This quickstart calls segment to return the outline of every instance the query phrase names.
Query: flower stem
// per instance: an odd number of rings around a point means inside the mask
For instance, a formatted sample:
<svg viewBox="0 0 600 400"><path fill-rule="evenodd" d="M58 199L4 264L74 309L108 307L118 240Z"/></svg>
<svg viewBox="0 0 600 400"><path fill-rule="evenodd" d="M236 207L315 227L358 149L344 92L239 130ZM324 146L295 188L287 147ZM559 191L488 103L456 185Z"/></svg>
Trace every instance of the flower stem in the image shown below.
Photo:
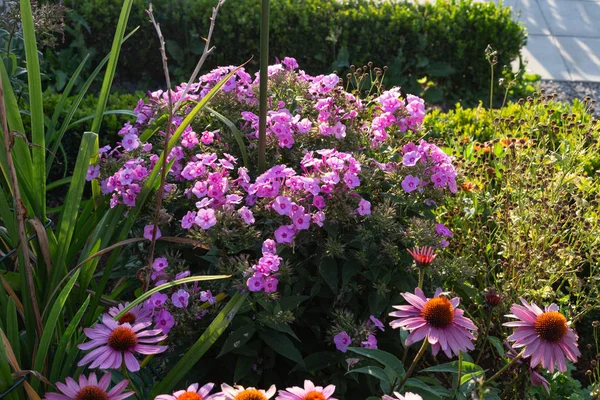
<svg viewBox="0 0 600 400"><path fill-rule="evenodd" d="M424 280L424 270L423 268L419 268L418 286L421 290L422 289Z"/></svg>
<svg viewBox="0 0 600 400"><path fill-rule="evenodd" d="M507 364L497 372L491 377L485 381L484 380L483 386L484 386L490 383L496 379L512 366L514 364L521 359L525 351L525 349L523 349L520 353Z"/></svg>
<svg viewBox="0 0 600 400"><path fill-rule="evenodd" d="M409 368L401 382L400 381L399 387L402 387L406 382L414 370L418 362L422 357L424 354L426 350L428 345L428 341L427 337L423 340L423 344L420 349L419 351L413 360Z"/></svg>
<svg viewBox="0 0 600 400"><path fill-rule="evenodd" d="M137 399L141 399L140 398L134 386L132 381L129 376L127 368L125 363L123 359L122 362L122 372L128 382L128 384L131 388L131 389L134 393L134 394Z"/></svg>
<svg viewBox="0 0 600 400"><path fill-rule="evenodd" d="M486 345L487 338L489 333L489 330L491 326L491 322L493 315L493 314L490 309L486 323L486 327L483 333L482 338L482 346L475 362L478 365L481 358L485 349Z"/></svg>
<svg viewBox="0 0 600 400"><path fill-rule="evenodd" d="M462 372L463 366L463 357L462 350L459 350L458 359L458 367L457 386L457 390L459 390L461 385Z"/></svg>
<svg viewBox="0 0 600 400"><path fill-rule="evenodd" d="M261 173L265 171L266 167L266 161L265 157L266 149L266 130L267 106L268 74L269 37L269 0L262 0L260 38L260 67L259 90L259 131L258 154L258 172Z"/></svg>

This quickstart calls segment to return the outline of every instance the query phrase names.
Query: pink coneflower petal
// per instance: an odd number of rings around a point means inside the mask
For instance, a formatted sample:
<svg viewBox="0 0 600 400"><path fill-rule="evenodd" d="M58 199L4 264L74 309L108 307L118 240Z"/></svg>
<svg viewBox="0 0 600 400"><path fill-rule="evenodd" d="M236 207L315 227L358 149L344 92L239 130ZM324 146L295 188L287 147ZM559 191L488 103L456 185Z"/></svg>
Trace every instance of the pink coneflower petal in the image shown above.
<svg viewBox="0 0 600 400"><path fill-rule="evenodd" d="M207 400L212 399L218 396L222 395L222 393L218 393L213 395L209 395L210 391L213 389L214 385L213 383L209 383L201 387L200 388L198 383L194 383L185 390L180 390L176 391L171 395L160 395L155 398L155 400Z"/></svg>
<svg viewBox="0 0 600 400"><path fill-rule="evenodd" d="M65 384L58 382L56 384L57 389L63 393L46 393L44 400L74 400L91 399L114 400L122 400L130 397L135 393L127 392L123 393L128 384L127 379L120 382L107 392L111 379L111 373L105 374L99 381L93 372L87 377L81 374L77 382L70 377L66 377Z"/></svg>
<svg viewBox="0 0 600 400"><path fill-rule="evenodd" d="M574 363L581 354L577 347L577 335L568 325L566 318L560 313L557 304L552 304L544 307L544 311L534 303L529 303L521 298L522 306L514 304L511 308L511 313L506 317L518 319L516 321L506 322L505 326L517 328L507 340L513 342L513 348L525 348L523 358L531 358L530 365L532 369L539 365L553 372L556 366L561 373L566 371L566 357Z"/></svg>
<svg viewBox="0 0 600 400"><path fill-rule="evenodd" d="M474 348L472 341L474 337L471 331L476 331L477 327L467 318L463 316L464 312L456 307L461 303L458 298L447 299L442 289L437 289L434 298L427 299L421 289L416 288L414 294L408 293L401 294L410 305L394 306L396 310L388 315L398 318L390 322L392 329L401 328L411 332L405 341L407 346L426 338L432 346L432 351L435 356L440 349L449 357L456 355L461 351L466 351Z"/></svg>
<svg viewBox="0 0 600 400"><path fill-rule="evenodd" d="M108 314L104 314L101 323L90 329L85 329L84 334L93 340L78 346L81 350L92 350L79 361L78 366L82 366L90 364L88 368L115 369L120 368L124 360L127 369L134 372L139 370L140 366L133 353L148 354L157 354L165 351L167 347L152 344L166 339L160 329L146 330L152 321L139 322L132 326L126 322L120 324L114 321Z"/></svg>
<svg viewBox="0 0 600 400"><path fill-rule="evenodd" d="M335 393L335 385L330 385L324 388L320 386L315 386L313 382L309 380L305 380L303 388L297 386L288 388L285 390L280 390L276 400L337 400L331 396Z"/></svg>

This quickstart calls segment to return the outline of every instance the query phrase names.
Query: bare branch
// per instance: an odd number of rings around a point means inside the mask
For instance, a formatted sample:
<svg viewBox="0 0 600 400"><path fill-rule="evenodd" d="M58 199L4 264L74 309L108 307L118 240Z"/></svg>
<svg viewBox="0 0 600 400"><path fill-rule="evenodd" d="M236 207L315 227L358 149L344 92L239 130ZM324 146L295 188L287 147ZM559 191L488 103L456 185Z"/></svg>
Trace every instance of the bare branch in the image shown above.
<svg viewBox="0 0 600 400"><path fill-rule="evenodd" d="M218 12L222 6L225 2L225 0L219 0L216 7L213 8L212 15L210 19L211 23L210 22L209 32L207 38L203 38L205 41L205 46L202 54L180 98L175 105L174 112L177 112L180 106L189 90L190 86L194 83L208 55L214 51L215 47L210 47L210 44L212 37Z"/></svg>
<svg viewBox="0 0 600 400"><path fill-rule="evenodd" d="M164 195L164 189L166 181L168 162L167 162L169 143L174 112L172 98L172 91L168 66L168 59L166 53L165 41L161 31L159 23L156 22L152 10L152 5L150 2L149 8L146 12L149 17L151 22L155 28L160 44L160 50L167 88L168 104L167 103L168 117L167 127L165 133L163 149L163 162L161 170L161 178L158 190L156 209L153 224L152 238L148 256L148 262L146 268L150 270L154 260L154 256L156 241L156 237L158 230L158 224L160 212ZM148 273L143 286L143 292L147 291L150 283L150 278L151 274Z"/></svg>

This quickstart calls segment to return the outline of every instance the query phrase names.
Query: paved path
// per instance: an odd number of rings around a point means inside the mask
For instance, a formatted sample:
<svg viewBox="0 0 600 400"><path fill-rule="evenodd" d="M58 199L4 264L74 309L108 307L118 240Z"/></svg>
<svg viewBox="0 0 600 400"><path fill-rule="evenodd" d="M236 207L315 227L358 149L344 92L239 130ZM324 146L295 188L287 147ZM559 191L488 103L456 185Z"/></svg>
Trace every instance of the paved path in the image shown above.
<svg viewBox="0 0 600 400"><path fill-rule="evenodd" d="M528 61L527 72L539 74L544 79L600 82L600 0L504 0L502 5L512 7L515 19L523 22L528 31L528 44L524 52L524 56ZM489 0L497 3L503 0Z"/></svg>

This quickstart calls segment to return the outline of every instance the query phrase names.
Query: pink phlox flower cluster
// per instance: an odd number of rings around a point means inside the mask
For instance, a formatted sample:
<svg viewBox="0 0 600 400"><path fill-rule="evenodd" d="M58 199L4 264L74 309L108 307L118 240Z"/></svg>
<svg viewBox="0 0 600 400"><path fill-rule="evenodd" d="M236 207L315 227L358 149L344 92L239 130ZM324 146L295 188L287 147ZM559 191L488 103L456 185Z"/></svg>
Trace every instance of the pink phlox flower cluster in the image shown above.
<svg viewBox="0 0 600 400"><path fill-rule="evenodd" d="M242 67L222 85L221 91L227 94L234 95L238 101L249 104L253 104L258 102L251 89L252 81L251 76ZM199 78L199 83L194 85L194 93L198 94L200 99L205 97L214 86L227 76L230 72L236 68L235 66L226 66L224 67L219 67L204 75Z"/></svg>
<svg viewBox="0 0 600 400"><path fill-rule="evenodd" d="M212 295L211 290L201 290L197 281L191 287L187 284L178 287L178 289L169 295L159 292L152 294L148 300L143 304L144 309L149 313L155 325L155 329L160 329L164 334L168 334L176 323L174 316L169 310L169 306L179 309L188 309L193 301L198 300L202 302L207 302L212 305L216 303L216 297ZM154 286L159 286L174 280L179 280L191 276L190 270L186 270L173 275L167 271L169 264L165 257L157 257L152 264L152 273L151 278Z"/></svg>
<svg viewBox="0 0 600 400"><path fill-rule="evenodd" d="M307 133L312 127L312 123L308 118L303 118L298 114L294 116L288 109L282 107L277 110L272 110L267 113L267 137L274 137L280 148L292 148L295 142L294 135ZM249 139L258 139L258 116L253 113L248 111L241 112L242 119L246 122L243 128L249 129Z"/></svg>
<svg viewBox="0 0 600 400"><path fill-rule="evenodd" d="M416 190L422 192L424 187L431 185L437 189L448 189L453 193L457 193L457 184L456 182L457 172L452 163L453 158L444 153L439 147L421 140L419 144L409 143L403 146L402 151L402 164L406 167L413 168L417 167L414 174L409 174L403 179L402 186L404 191L408 193Z"/></svg>
<svg viewBox="0 0 600 400"><path fill-rule="evenodd" d="M390 132L389 127L393 131L406 132L409 130L415 132L419 130L423 121L425 113L424 103L423 99L413 95L407 95L406 100L400 98L400 88L395 87L384 92L375 100L379 106L371 124L372 140L372 146L377 147L388 138Z"/></svg>
<svg viewBox="0 0 600 400"><path fill-rule="evenodd" d="M111 209L118 204L124 204L131 207L135 206L135 202L138 195L141 191L141 185L144 180L149 174L149 170L144 164L143 158L135 158L126 161L122 167L111 176L100 181L101 192L106 195L113 193L110 203Z"/></svg>

